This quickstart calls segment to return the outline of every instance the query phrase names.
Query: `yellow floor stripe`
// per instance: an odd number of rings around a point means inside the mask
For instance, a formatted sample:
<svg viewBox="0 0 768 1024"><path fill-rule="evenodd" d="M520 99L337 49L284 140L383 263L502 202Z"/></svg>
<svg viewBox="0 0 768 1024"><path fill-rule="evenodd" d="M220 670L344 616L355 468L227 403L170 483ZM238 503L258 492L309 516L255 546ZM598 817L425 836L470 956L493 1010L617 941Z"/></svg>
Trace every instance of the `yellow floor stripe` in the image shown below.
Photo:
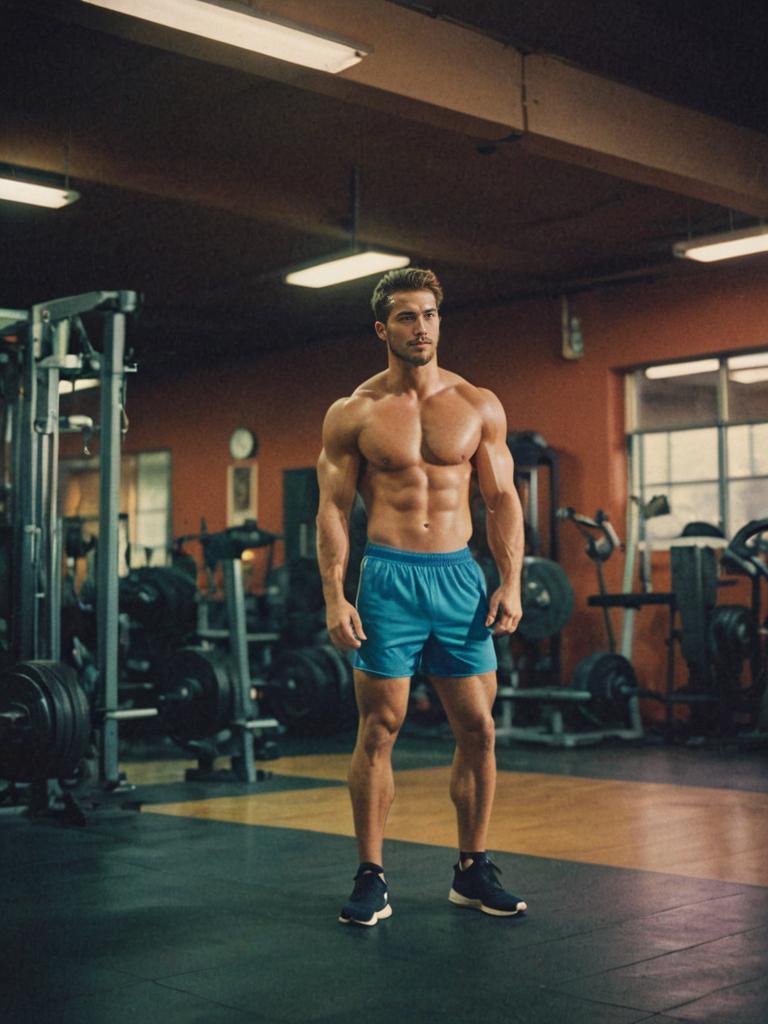
<svg viewBox="0 0 768 1024"><path fill-rule="evenodd" d="M663 872L687 876L768 886L768 794L667 784L583 778L540 773L500 772L489 842L490 849L572 861ZM174 804L145 806L144 811L255 825L292 828L352 837L352 818L346 786L328 787L218 798ZM455 846L455 820L448 794L449 767L401 771L396 776L398 794L387 825L388 838L432 845ZM330 759L288 758L273 762L275 772L329 779L345 779L348 755L333 755Z"/></svg>

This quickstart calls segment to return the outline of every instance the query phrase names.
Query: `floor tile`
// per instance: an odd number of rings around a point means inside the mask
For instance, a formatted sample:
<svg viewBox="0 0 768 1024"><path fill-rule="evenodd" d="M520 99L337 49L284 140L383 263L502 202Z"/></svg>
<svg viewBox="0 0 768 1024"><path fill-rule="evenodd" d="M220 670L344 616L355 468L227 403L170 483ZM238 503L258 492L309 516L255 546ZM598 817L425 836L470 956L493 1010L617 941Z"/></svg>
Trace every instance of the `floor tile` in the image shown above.
<svg viewBox="0 0 768 1024"><path fill-rule="evenodd" d="M531 910L523 919L499 919L453 906L446 900L457 852L452 845L387 838L384 857L395 915L374 929L339 926L337 912L351 889L357 859L354 838L269 823L257 826L111 808L92 813L83 828L65 827L56 820L29 821L18 810L0 809L0 1019L7 1024L233 1024L250 1020L281 1024L433 1022L504 1024L766 1024L768 887L504 851L493 851L505 884L528 899ZM611 748L577 751L511 749L499 757L507 771L547 774L545 789L567 775L588 789L602 778L688 787L697 806L706 787L728 790L731 779L754 793L765 792L757 760L705 751ZM276 806L292 792L320 800L333 788L346 800L340 778L353 738L330 742L319 761L310 741L291 743L284 765L299 774L276 776L260 793ZM396 767L421 781L434 775L441 814L451 812L444 781L453 746L420 740L397 744ZM172 764L147 798L217 802L257 791L173 783ZM515 812L503 802L496 809L512 819ZM428 825L423 821L414 836L423 840Z"/></svg>
<svg viewBox="0 0 768 1024"><path fill-rule="evenodd" d="M264 1024L269 1024L270 1018L254 1009L247 1012L207 1001L183 992L169 989L148 982L112 991L97 993L63 1001L13 1010L3 1017L3 1024L134 1024L138 1021L168 1024Z"/></svg>
<svg viewBox="0 0 768 1024"><path fill-rule="evenodd" d="M680 951L672 952L625 967L598 973L556 986L560 990L585 998L652 1011L672 1013L673 1008L711 994L741 981L751 981L766 972L766 951L768 940L768 927L730 936Z"/></svg>
<svg viewBox="0 0 768 1024"><path fill-rule="evenodd" d="M669 1012L670 1017L677 1021L687 1021L696 1024L764 1024L768 1019L768 976L723 989Z"/></svg>

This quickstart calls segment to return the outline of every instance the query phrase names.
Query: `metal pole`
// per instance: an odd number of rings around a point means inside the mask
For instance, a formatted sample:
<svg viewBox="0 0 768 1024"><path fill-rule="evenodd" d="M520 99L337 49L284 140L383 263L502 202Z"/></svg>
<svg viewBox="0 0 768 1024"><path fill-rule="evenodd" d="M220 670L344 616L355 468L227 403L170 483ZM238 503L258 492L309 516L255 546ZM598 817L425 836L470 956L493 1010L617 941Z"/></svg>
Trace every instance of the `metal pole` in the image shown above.
<svg viewBox="0 0 768 1024"><path fill-rule="evenodd" d="M16 596L13 613L13 650L16 660L28 660L36 657L37 617L37 588L40 530L35 518L38 481L38 445L34 425L37 385L35 350L35 339L41 335L42 325L38 322L29 324L26 332L15 426L19 435L13 472L14 502L14 592Z"/></svg>
<svg viewBox="0 0 768 1024"><path fill-rule="evenodd" d="M230 650L236 673L233 704L234 716L233 726L239 742L242 761L238 768L243 781L254 782L256 778L253 736L247 725L250 708L250 669L248 655L244 593L242 577L242 564L239 558L223 560L226 605L228 620Z"/></svg>
<svg viewBox="0 0 768 1024"><path fill-rule="evenodd" d="M38 523L40 527L39 604L43 611L39 618L38 656L59 661L61 648L61 567L60 524L58 514L59 418L59 401L58 388L60 376L58 369L51 367L45 369L39 368L38 397L38 411L36 426L39 449Z"/></svg>
<svg viewBox="0 0 768 1024"><path fill-rule="evenodd" d="M718 377L718 422L717 431L718 453L718 509L720 525L726 537L730 536L733 526L730 522L730 512L728 504L728 468L727 425L729 418L729 379L726 359L721 359Z"/></svg>
<svg viewBox="0 0 768 1024"><path fill-rule="evenodd" d="M637 458L638 437L634 434L628 434L628 494L627 499L625 560L622 584L622 593L631 593L634 585L635 563L639 539L639 523L641 516L639 477ZM623 612L621 654L631 661L633 649L634 626L636 613L635 609L625 608Z"/></svg>
<svg viewBox="0 0 768 1024"><path fill-rule="evenodd" d="M100 781L116 785L120 780L118 764L118 720L108 715L118 707L119 530L121 443L121 406L124 371L125 315L120 312L107 314L104 330L104 343L101 369L99 534L97 553L97 637L100 699L99 705L107 712L101 729L100 760Z"/></svg>

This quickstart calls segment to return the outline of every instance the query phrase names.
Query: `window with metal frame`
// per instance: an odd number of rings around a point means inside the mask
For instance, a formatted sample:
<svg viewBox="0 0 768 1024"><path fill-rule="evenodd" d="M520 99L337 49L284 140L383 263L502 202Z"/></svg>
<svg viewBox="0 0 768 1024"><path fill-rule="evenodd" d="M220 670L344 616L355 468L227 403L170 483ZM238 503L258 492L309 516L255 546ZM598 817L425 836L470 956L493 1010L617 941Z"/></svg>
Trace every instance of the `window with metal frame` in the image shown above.
<svg viewBox="0 0 768 1024"><path fill-rule="evenodd" d="M720 528L727 538L748 521L768 515L768 351L648 366L627 374L627 422L631 491L644 504L655 494L666 494L671 513L644 524L647 536L659 539L678 536L689 522L704 522Z"/></svg>
<svg viewBox="0 0 768 1024"><path fill-rule="evenodd" d="M120 575L126 575L129 567L125 542L130 544L130 566L134 568L145 565L161 566L170 564L171 528L171 453L168 449L121 455L120 517L125 521L126 536L120 546ZM98 536L99 463L97 458L62 458L60 468L61 507L65 518L76 517L83 520L85 534Z"/></svg>

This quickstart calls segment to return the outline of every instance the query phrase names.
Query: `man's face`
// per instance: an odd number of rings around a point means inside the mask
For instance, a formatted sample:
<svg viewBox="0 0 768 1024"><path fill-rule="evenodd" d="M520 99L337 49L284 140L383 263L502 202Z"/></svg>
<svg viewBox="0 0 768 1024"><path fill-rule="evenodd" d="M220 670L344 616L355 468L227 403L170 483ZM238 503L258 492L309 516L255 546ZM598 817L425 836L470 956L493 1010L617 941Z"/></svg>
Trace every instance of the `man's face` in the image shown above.
<svg viewBox="0 0 768 1024"><path fill-rule="evenodd" d="M377 320L375 327L378 337L387 342L388 349L396 359L413 366L427 365L435 356L439 338L440 321L434 294L428 290L397 292L393 294L391 307L385 324Z"/></svg>

